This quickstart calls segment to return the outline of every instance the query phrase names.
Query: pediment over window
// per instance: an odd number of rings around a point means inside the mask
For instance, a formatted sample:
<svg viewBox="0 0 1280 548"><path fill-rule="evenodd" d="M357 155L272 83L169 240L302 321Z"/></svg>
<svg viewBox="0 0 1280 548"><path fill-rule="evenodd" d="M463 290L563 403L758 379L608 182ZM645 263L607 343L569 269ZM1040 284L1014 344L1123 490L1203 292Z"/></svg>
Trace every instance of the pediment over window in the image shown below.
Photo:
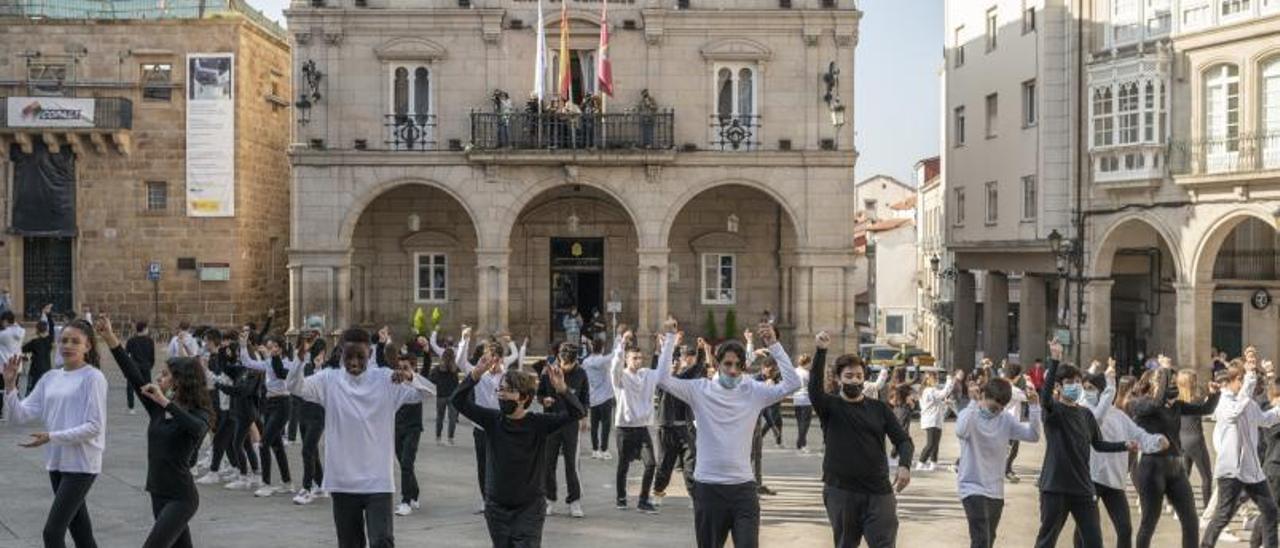
<svg viewBox="0 0 1280 548"><path fill-rule="evenodd" d="M703 234L694 238L690 242L690 247L699 253L706 252L727 252L743 250L747 248L746 242L739 234L722 231L716 231Z"/></svg>
<svg viewBox="0 0 1280 548"><path fill-rule="evenodd" d="M753 40L742 38L729 38L711 42L703 46L700 51L705 59L715 61L768 61L772 56L771 50L762 44Z"/></svg>
<svg viewBox="0 0 1280 548"><path fill-rule="evenodd" d="M375 48L375 54L381 61L433 61L442 59L446 57L446 49L438 43L419 38L396 38L382 44Z"/></svg>
<svg viewBox="0 0 1280 548"><path fill-rule="evenodd" d="M401 247L404 251L409 252L433 249L446 249L456 247L460 241L454 236L448 233L437 231L425 230L410 234L401 240Z"/></svg>

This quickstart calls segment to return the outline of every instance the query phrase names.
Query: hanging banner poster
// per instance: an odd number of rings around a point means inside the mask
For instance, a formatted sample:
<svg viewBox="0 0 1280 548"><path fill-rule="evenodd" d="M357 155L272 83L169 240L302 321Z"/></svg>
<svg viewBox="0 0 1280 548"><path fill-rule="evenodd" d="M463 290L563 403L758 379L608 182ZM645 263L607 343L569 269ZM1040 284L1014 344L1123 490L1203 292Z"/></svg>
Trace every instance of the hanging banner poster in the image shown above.
<svg viewBox="0 0 1280 548"><path fill-rule="evenodd" d="M186 192L187 214L192 217L233 217L235 212L235 146L234 55L229 53L213 54L191 54L187 56L186 163Z"/></svg>

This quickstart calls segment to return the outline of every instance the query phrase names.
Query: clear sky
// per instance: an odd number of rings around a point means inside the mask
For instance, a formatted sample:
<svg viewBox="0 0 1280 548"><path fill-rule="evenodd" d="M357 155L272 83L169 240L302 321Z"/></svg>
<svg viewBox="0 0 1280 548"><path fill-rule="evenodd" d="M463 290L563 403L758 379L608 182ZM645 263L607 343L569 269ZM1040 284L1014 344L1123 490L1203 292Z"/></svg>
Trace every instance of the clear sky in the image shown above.
<svg viewBox="0 0 1280 548"><path fill-rule="evenodd" d="M943 44L942 20L943 10L942 0L862 0L858 3L864 13L856 56L855 87L855 123L857 134L857 146L861 154L856 170L856 181L878 174L888 174L910 185L913 165L919 160L938 153L938 113L939 81L937 72L940 67ZM290 0L248 0L251 5L283 24L282 11Z"/></svg>

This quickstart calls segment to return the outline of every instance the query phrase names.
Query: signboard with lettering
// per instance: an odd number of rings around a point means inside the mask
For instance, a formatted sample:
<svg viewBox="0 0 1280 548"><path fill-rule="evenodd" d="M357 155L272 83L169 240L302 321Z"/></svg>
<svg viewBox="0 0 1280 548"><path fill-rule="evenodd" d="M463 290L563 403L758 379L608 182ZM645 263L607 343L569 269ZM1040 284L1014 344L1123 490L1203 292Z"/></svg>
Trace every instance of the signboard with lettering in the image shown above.
<svg viewBox="0 0 1280 548"><path fill-rule="evenodd" d="M94 98L36 97L8 97L7 102L7 123L9 127L56 128L94 128Z"/></svg>
<svg viewBox="0 0 1280 548"><path fill-rule="evenodd" d="M147 279L150 281L156 281L160 280L161 274L161 263L154 261L149 263L147 275Z"/></svg>

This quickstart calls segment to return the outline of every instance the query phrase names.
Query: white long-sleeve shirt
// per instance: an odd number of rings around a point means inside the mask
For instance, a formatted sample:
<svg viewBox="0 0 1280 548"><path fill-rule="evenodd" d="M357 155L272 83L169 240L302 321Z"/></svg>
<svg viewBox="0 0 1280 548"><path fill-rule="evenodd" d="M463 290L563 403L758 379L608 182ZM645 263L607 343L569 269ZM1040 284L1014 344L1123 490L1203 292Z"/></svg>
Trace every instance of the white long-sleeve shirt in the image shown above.
<svg viewBox="0 0 1280 548"><path fill-rule="evenodd" d="M740 484L755 481L750 458L752 435L760 413L765 408L780 401L800 387L800 381L792 363L781 344L775 343L768 349L780 368L782 379L780 384L765 384L746 377L732 390L726 389L713 379L678 379L671 376L670 367L658 367L658 384L668 393L686 402L692 411L697 425L695 481L712 484ZM671 355L675 338L669 334L662 350L662 355Z"/></svg>
<svg viewBox="0 0 1280 548"><path fill-rule="evenodd" d="M289 391L285 379L277 377L271 363L272 358L268 356L265 360L255 358L249 354L246 348L240 347L240 363L249 368L265 372L264 386L268 397L289 396ZM282 356L282 362L286 371L291 371L297 364L291 359Z"/></svg>
<svg viewBox="0 0 1280 548"><path fill-rule="evenodd" d="M25 329L20 325L15 323L0 331L0 364L6 363L10 357L20 354L23 341L25 334Z"/></svg>
<svg viewBox="0 0 1280 548"><path fill-rule="evenodd" d="M941 428L944 421L946 406L945 402L946 396L950 393L953 386L953 377L948 376L946 381L942 388L932 387L927 387L922 390L920 401L921 427L926 428Z"/></svg>
<svg viewBox="0 0 1280 548"><path fill-rule="evenodd" d="M4 398L8 418L18 425L40 420L48 431L50 440L45 447L45 462L47 470L53 471L97 474L101 472L102 456L105 449L107 381L101 371L89 365L85 365L72 371L53 369L42 376L26 399L20 399L14 387L8 387Z"/></svg>
<svg viewBox="0 0 1280 548"><path fill-rule="evenodd" d="M810 373L808 369L797 367L796 372L799 377L801 382L801 386L797 391L792 394L793 406L812 406L811 401L809 397L808 384Z"/></svg>
<svg viewBox="0 0 1280 548"><path fill-rule="evenodd" d="M646 427L652 425L654 414L654 399L659 376L656 369L643 367L633 371L625 365L620 342L615 345L610 374L611 388L616 389L617 403L615 410L615 426L620 427ZM658 359L657 368L671 368L672 352L664 352Z"/></svg>
<svg viewBox="0 0 1280 548"><path fill-rule="evenodd" d="M996 413L988 419L980 414L979 400L970 400L968 406L960 412L957 418L955 432L960 444L960 456L957 480L959 498L977 495L995 499L1003 499L1005 465L1010 440L1034 443L1040 440L1041 409L1037 404L1030 407L1030 420L1024 423L1014 416L1004 412Z"/></svg>
<svg viewBox="0 0 1280 548"><path fill-rule="evenodd" d="M323 488L330 492L359 494L376 493L391 493L395 491L394 475L397 468L394 453L395 414L401 405L421 402L421 392L430 388L418 374L412 382L397 384L392 381L393 369L370 367L358 376L353 376L344 369L325 369L305 377L300 366L289 371L286 381L290 392L308 401L319 404L325 408L324 443L324 471Z"/></svg>
<svg viewBox="0 0 1280 548"><path fill-rule="evenodd" d="M621 352L621 337L615 337L614 348L610 354L592 354L581 361L581 365L588 377L589 389L589 406L594 407L615 398L615 386L611 379L612 364L617 360Z"/></svg>
<svg viewBox="0 0 1280 548"><path fill-rule="evenodd" d="M1022 404L1029 401L1024 390L1010 383L1011 393L1011 398L1008 404L1003 411L1021 422L1022 418Z"/></svg>
<svg viewBox="0 0 1280 548"><path fill-rule="evenodd" d="M1214 478L1233 478L1245 483L1258 483L1267 479L1262 469L1258 454L1259 428L1268 428L1280 422L1280 405L1264 412L1250 396L1257 382L1256 374L1247 372L1240 392L1223 391L1214 413L1215 423L1213 441L1217 451L1217 458L1214 467Z"/></svg>
<svg viewBox="0 0 1280 548"><path fill-rule="evenodd" d="M178 336L173 336L170 341L167 348L169 357L175 357L184 356L195 357L199 356L200 350L199 344L195 337L188 334L184 341ZM182 352L180 347L184 347L186 352Z"/></svg>
<svg viewBox="0 0 1280 548"><path fill-rule="evenodd" d="M1092 412L1098 424L1103 440L1112 442L1121 441L1138 441L1141 452L1148 453L1159 452L1162 435L1150 433L1140 427L1126 414L1115 408L1113 404L1116 393L1115 379L1113 375L1108 375L1106 388L1101 392L1097 405L1091 406L1085 401L1079 404ZM1099 452L1091 449L1090 462L1090 473L1092 481L1110 488L1124 490L1129 474L1129 456L1127 452Z"/></svg>
<svg viewBox="0 0 1280 548"><path fill-rule="evenodd" d="M477 406L494 410L500 410L497 392L501 379L504 374L501 370L484 374L480 378L474 391L474 402ZM458 344L456 352L458 358L456 362L460 370L465 374L469 375L476 366L470 363L465 357L469 341L465 339ZM482 428L477 424L475 428Z"/></svg>

